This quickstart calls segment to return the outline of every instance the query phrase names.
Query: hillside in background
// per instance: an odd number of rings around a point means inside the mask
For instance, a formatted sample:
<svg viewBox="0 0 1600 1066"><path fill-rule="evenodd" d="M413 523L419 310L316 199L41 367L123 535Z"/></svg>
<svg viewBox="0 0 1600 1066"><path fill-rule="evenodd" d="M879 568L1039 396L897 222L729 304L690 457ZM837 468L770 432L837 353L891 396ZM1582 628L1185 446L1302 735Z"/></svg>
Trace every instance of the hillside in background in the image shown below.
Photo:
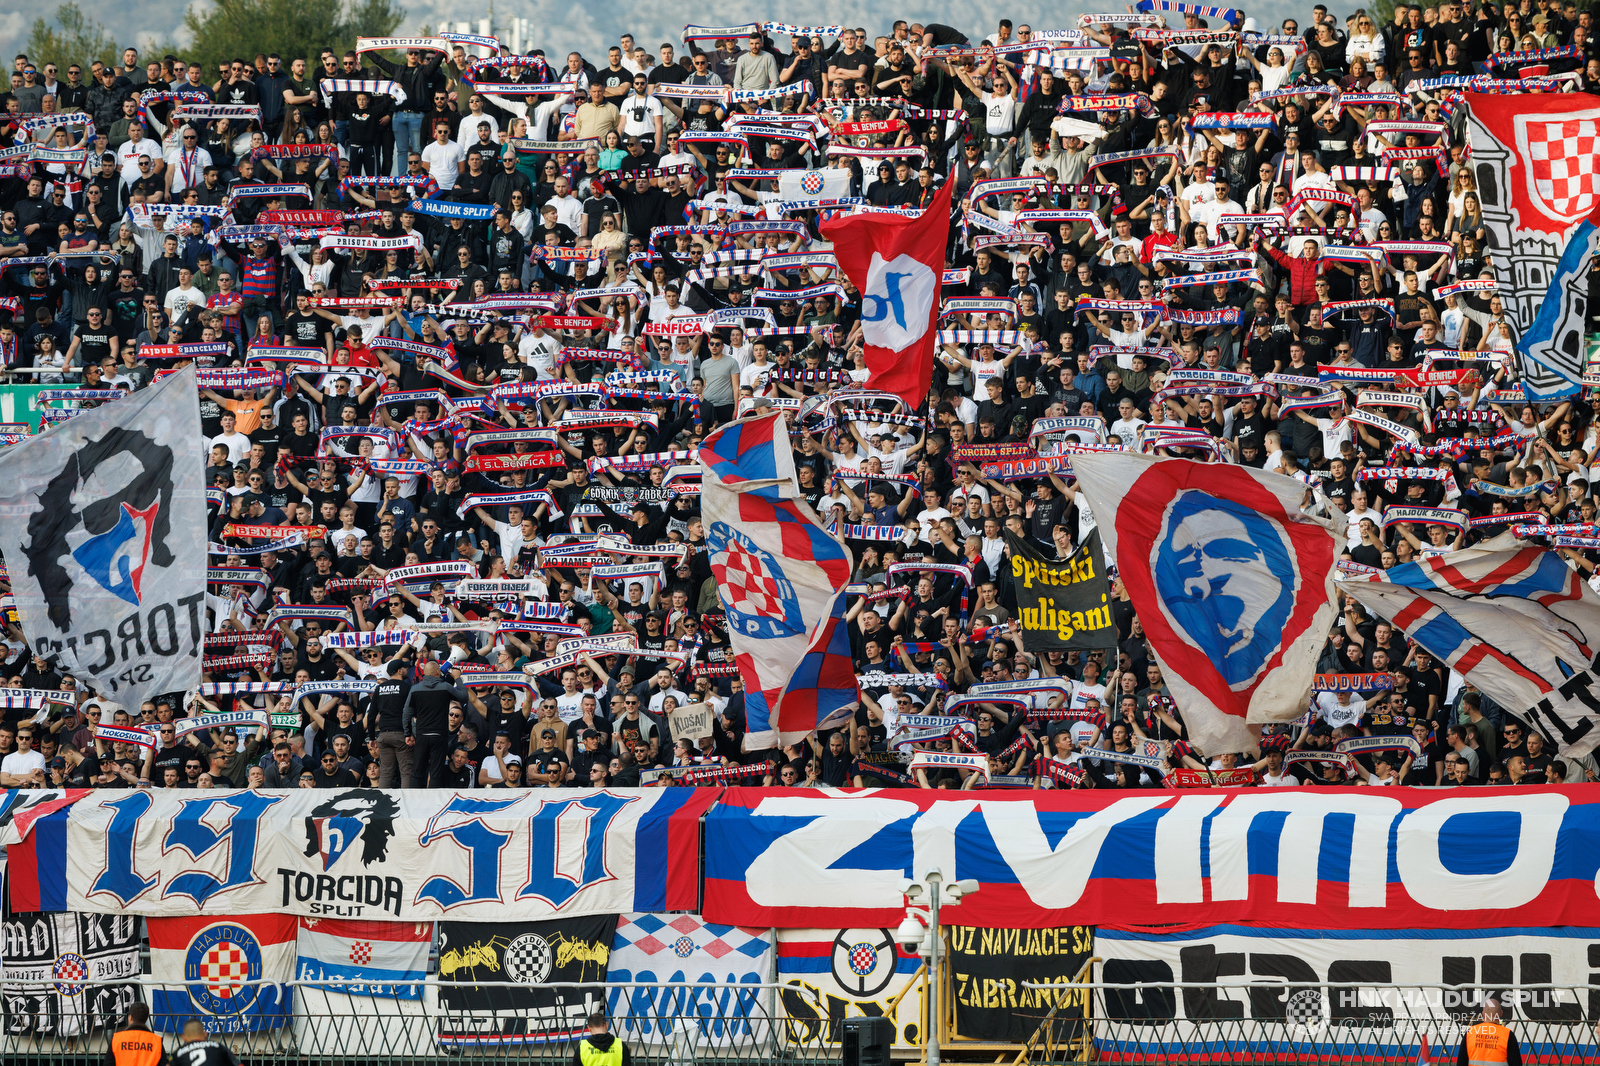
<svg viewBox="0 0 1600 1066"><path fill-rule="evenodd" d="M686 6L599 0L500 0L487 7L467 7L452 0L403 0L408 13L399 33L410 33L425 24L436 29L441 22L473 21L492 15L495 33L508 42L510 19L522 18L530 21L534 43L552 54L578 49L591 59L603 63L604 49L627 31L653 52L663 41L680 42ZM976 39L992 31L1001 16L1042 29L1070 28L1083 11L1119 10L1122 2L1090 7L1081 3L1055 8L1047 15L1044 4L1011 5L962 0L927 3L916 0L892 4L832 0L811 3L731 3L691 6L697 25L732 25L763 19L809 24L846 24L866 27L870 33L886 32L894 19L951 24ZM165 0L129 0L115 5L88 5L85 13L102 22L121 44L136 43L144 52L144 41L155 39L182 39L183 7ZM24 48L31 22L40 9L0 13L0 46L8 59ZM1246 9L1259 20L1273 24L1290 15L1304 20L1312 5L1279 1Z"/></svg>

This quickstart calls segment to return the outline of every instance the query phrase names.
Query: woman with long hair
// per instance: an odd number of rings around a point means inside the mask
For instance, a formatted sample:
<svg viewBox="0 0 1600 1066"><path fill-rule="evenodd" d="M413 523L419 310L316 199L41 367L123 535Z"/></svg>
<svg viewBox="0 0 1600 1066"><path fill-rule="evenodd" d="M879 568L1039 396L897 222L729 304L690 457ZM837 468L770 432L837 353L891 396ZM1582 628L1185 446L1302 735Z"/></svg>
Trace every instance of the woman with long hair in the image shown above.
<svg viewBox="0 0 1600 1066"><path fill-rule="evenodd" d="M1291 75L1291 67L1285 61L1283 50L1277 46L1272 46L1268 51L1266 64L1257 59L1253 51L1245 52L1252 67L1256 70L1262 91L1271 91L1282 87L1287 84Z"/></svg>
<svg viewBox="0 0 1600 1066"><path fill-rule="evenodd" d="M120 256L120 265L123 270L131 270L136 277L143 275L143 252L138 242L134 224L125 220L118 225L115 237L106 248L106 253Z"/></svg>
<svg viewBox="0 0 1600 1066"><path fill-rule="evenodd" d="M605 212L600 219L600 231L592 237L590 242L592 247L605 253L609 264L614 265L620 263L626 251L627 237L622 231L619 218L613 212Z"/></svg>
<svg viewBox="0 0 1600 1066"><path fill-rule="evenodd" d="M1485 230L1480 202L1475 192L1467 192L1463 199L1463 208L1460 214L1455 217L1447 234L1448 238L1459 250L1463 236L1471 235L1481 243L1485 240L1487 235Z"/></svg>
<svg viewBox="0 0 1600 1066"><path fill-rule="evenodd" d="M287 108L282 129L277 143L286 145L296 143L295 135L305 130L305 123L301 108L297 106Z"/></svg>
<svg viewBox="0 0 1600 1066"><path fill-rule="evenodd" d="M598 166L605 171L619 171L622 164L627 158L627 152L621 145L619 133L615 130L606 132L603 147L598 156Z"/></svg>

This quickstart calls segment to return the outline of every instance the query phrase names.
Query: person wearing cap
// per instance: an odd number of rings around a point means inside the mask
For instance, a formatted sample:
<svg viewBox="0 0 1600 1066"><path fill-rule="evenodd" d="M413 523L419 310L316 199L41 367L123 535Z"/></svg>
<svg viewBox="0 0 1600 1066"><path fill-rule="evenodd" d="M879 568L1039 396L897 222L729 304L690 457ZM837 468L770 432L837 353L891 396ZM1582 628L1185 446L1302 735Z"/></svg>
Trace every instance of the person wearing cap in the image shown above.
<svg viewBox="0 0 1600 1066"><path fill-rule="evenodd" d="M581 730L578 736L579 749L573 753L571 760L572 773L576 781L586 785L590 780L592 767L606 767L612 757L612 750L606 745L607 735L596 729L591 728Z"/></svg>
<svg viewBox="0 0 1600 1066"><path fill-rule="evenodd" d="M535 747L525 765L524 774L528 787L562 787L570 772L570 761L557 744L557 731L549 726L538 726L535 732Z"/></svg>
<svg viewBox="0 0 1600 1066"><path fill-rule="evenodd" d="M497 782L487 785L488 788L517 789L527 787L524 777L524 770L523 761L518 755L509 754L504 758L503 779Z"/></svg>

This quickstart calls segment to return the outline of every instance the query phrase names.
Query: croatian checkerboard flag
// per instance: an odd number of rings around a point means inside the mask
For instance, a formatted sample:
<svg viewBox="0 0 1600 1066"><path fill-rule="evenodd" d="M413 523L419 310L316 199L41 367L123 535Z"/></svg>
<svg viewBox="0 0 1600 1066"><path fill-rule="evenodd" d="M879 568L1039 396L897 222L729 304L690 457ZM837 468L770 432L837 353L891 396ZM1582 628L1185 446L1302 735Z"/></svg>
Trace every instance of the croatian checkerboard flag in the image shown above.
<svg viewBox="0 0 1600 1066"><path fill-rule="evenodd" d="M328 992L418 1000L427 971L428 956L433 937L433 922L404 922L300 917L298 930L296 978L303 982L328 982Z"/></svg>
<svg viewBox="0 0 1600 1066"><path fill-rule="evenodd" d="M745 690L746 750L757 751L802 740L816 729L848 715L858 696L846 624L844 587L854 566L849 549L823 530L818 515L799 497L787 427L782 411L732 423L707 437L698 455L704 472L701 502L713 572L727 616L730 641Z"/></svg>
<svg viewBox="0 0 1600 1066"><path fill-rule="evenodd" d="M1600 740L1600 686L1596 685L1595 664L1600 652L1600 595L1555 552L1532 546L1505 550L1470 549L1396 566L1369 581L1346 581L1341 588L1499 704L1540 730L1563 757L1579 758L1593 751Z"/></svg>
<svg viewBox="0 0 1600 1066"><path fill-rule="evenodd" d="M180 1032L187 1018L199 1018L211 1034L248 1032L285 1027L292 1012L289 983L293 976L296 956L297 917L281 913L221 917L147 918L147 926L151 955L151 977L157 983L151 990L152 1028L159 1032Z"/></svg>
<svg viewBox="0 0 1600 1066"><path fill-rule="evenodd" d="M1523 366L1523 389L1530 400L1547 403L1578 392L1582 384L1590 266L1600 225L1600 96L1585 93L1491 94L1467 92L1467 135L1474 172L1493 174L1494 181L1479 180L1479 194L1502 295Z"/></svg>

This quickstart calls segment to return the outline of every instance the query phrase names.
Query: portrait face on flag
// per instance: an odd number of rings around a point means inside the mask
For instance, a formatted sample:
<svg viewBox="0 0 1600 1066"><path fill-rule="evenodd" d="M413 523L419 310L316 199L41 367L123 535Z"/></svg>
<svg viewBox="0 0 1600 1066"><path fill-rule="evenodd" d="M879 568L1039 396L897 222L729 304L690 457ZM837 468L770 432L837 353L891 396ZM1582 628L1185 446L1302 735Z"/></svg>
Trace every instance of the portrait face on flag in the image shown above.
<svg viewBox="0 0 1600 1066"><path fill-rule="evenodd" d="M1299 716L1309 694L1322 635L1335 617L1332 580L1344 523L1311 518L1299 510L1305 487L1292 479L1243 467L1115 453L1073 455L1074 471L1164 676L1183 710L1190 739L1205 751L1247 750L1256 744L1250 725Z"/></svg>

